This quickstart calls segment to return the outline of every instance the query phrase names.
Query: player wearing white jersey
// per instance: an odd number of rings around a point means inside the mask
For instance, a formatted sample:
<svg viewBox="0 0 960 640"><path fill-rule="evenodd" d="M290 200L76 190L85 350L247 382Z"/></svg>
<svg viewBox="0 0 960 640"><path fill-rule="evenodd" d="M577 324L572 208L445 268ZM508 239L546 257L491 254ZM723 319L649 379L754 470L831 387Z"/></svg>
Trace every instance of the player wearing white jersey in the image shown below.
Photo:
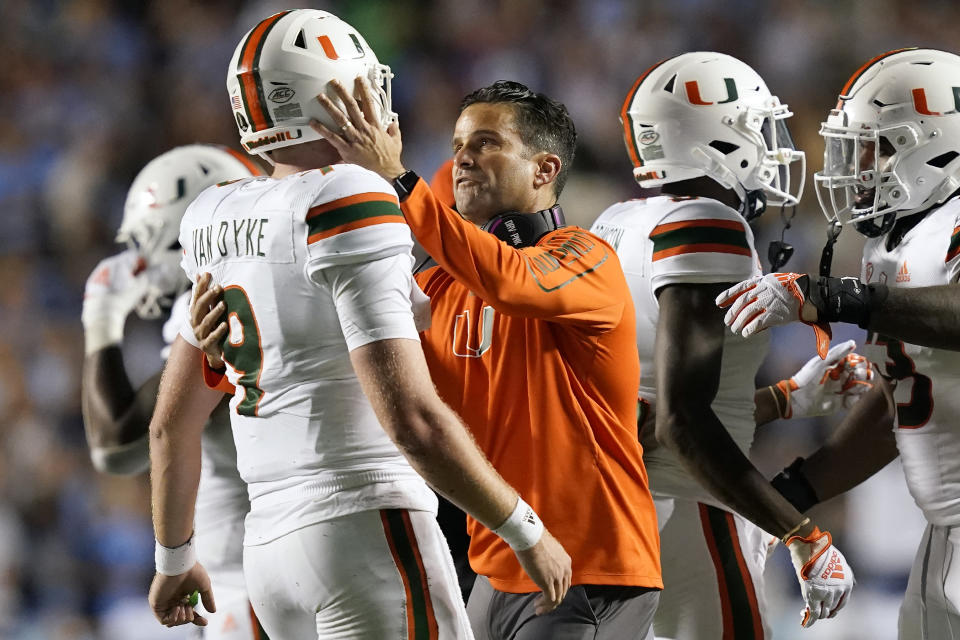
<svg viewBox="0 0 960 640"><path fill-rule="evenodd" d="M419 343L416 311L430 309L412 277L412 240L390 183L359 167L342 163L335 149L307 126L311 118L332 122L315 98L333 78L347 84L362 76L381 91L376 116L384 127L390 122L389 74L353 27L324 11L295 9L266 18L245 36L233 56L227 82L245 148L263 154L275 165L271 176L226 183L203 192L182 221L183 267L191 278L200 278L197 302L221 295L225 320L212 336L223 337L222 359L234 391L229 408L240 474L249 486L250 510L246 520L244 570L252 603L269 634L279 638L472 638L449 552L434 517L436 500L423 478L508 542L527 573L544 591L540 612L556 608L570 585L570 559L533 512L488 463L454 413L435 394ZM195 448L200 424L222 395L202 384L201 355L188 322L170 353L151 427L151 455L158 572L149 596L156 616L163 624L205 623L184 598L196 588L208 608L214 606L206 571L196 561L190 529L198 470ZM201 295L211 278L217 285Z"/></svg>
<svg viewBox="0 0 960 640"><path fill-rule="evenodd" d="M123 363L124 322L133 310L148 320L170 314L163 327L164 359L186 316L190 293L183 293L189 284L179 265L181 250L177 241L180 220L189 202L205 188L219 182L259 174L259 168L245 156L226 148L212 145L189 145L168 151L146 165L130 186L118 239L131 245L128 249L99 263L87 283L83 314L86 348L82 393L85 428L95 469L108 474L139 474L149 467L147 432L159 382L159 373L134 391ZM246 487L236 470L236 455L224 401L212 415L202 435L203 466L197 502L196 529L198 552L221 596L219 612L212 616L205 638L221 640L254 640L260 627L251 611L242 575L243 520L249 508Z"/></svg>
<svg viewBox="0 0 960 640"><path fill-rule="evenodd" d="M793 146L783 120L790 114L749 66L722 53L688 53L658 63L635 81L620 114L636 180L644 187L661 187L664 195L616 204L601 214L591 229L617 248L635 301L641 369L640 406L646 463L660 521L665 590L653 626L657 638L768 638L769 626L763 615L763 568L772 531L789 546L807 604L803 626L833 615L842 607L853 582L852 573L829 536L801 515L752 465L747 457L755 429L754 377L767 351L766 338L746 340L727 333L712 301L728 284L761 272L748 221L760 213L766 200L795 205L803 183L791 193L789 164L804 157Z"/></svg>
<svg viewBox="0 0 960 640"><path fill-rule="evenodd" d="M850 223L870 238L865 245L860 278L819 278L794 273L746 281L723 293L717 301L730 306L728 325L745 335L791 321L856 323L868 330L867 355L884 364L887 375L898 382L895 392L898 425L895 434L909 490L929 523L917 554L900 614L900 639L960 639L960 573L952 559L960 550L960 421L960 401L955 390L960 373L957 284L960 266L960 56L929 49L903 49L882 54L863 65L842 88L837 106L820 128L826 142L824 170L816 174L823 210L832 224Z"/></svg>

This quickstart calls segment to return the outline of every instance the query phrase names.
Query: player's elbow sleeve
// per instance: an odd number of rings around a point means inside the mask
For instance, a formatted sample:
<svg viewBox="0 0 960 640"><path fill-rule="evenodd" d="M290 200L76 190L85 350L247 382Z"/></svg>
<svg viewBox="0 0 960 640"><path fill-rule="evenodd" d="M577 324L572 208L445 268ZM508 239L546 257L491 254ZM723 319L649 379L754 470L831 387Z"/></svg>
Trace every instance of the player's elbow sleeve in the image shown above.
<svg viewBox="0 0 960 640"><path fill-rule="evenodd" d="M112 446L95 446L90 449L91 460L95 469L99 472L114 475L135 475L146 472L149 468L150 463L149 456L149 436L144 436L128 444Z"/></svg>

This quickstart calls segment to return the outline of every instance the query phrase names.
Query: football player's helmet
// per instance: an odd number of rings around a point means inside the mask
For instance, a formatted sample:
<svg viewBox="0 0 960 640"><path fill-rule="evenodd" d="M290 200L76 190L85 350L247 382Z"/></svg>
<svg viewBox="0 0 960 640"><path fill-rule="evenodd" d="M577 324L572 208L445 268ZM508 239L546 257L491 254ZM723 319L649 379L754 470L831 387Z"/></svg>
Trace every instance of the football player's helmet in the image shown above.
<svg viewBox="0 0 960 640"><path fill-rule="evenodd" d="M785 121L793 113L770 92L762 78L748 65L728 55L711 52L691 52L667 59L653 66L637 79L626 98L620 114L628 153L634 165L634 175L641 186L647 188L703 176L710 177L726 188L734 190L744 205L742 210L748 218L753 217L754 209L748 204L761 194L773 205L796 205L803 188L805 155L795 147ZM791 166L799 161L799 177L791 184Z"/></svg>
<svg viewBox="0 0 960 640"><path fill-rule="evenodd" d="M278 13L262 21L242 38L233 55L228 71L227 86L234 117L240 133L242 146L250 153L258 153L268 160L265 152L282 147L322 139L321 135L309 126L310 119L317 119L332 130L339 130L338 126L315 98L325 92L336 105L342 104L328 84L334 78L352 92L356 77L365 76L379 99L380 120L385 128L396 116L391 109L391 72L388 66L380 64L375 54L358 31L331 13L312 9L297 9Z"/></svg>
<svg viewBox="0 0 960 640"><path fill-rule="evenodd" d="M891 228L896 218L926 209L943 201L960 188L960 56L938 50L913 48L890 51L868 61L847 82L841 91L836 107L822 124L820 133L825 139L824 168L814 176L818 199L827 219L853 224L867 236L880 236Z"/></svg>
<svg viewBox="0 0 960 640"><path fill-rule="evenodd" d="M150 161L135 178L127 194L122 221L116 239L134 249L142 259L148 281L147 294L137 305L136 312L143 318L156 318L189 283L180 265L181 249L178 239L181 218L190 203L205 189L219 182L262 174L259 167L249 158L238 152L215 145L195 144L175 148Z"/></svg>

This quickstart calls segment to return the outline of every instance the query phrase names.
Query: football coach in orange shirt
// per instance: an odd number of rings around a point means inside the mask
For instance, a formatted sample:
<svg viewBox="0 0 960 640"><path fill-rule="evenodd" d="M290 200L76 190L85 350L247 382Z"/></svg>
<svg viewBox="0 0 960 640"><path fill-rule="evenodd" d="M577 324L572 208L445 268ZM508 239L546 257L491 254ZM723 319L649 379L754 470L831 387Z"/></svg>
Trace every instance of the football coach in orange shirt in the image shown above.
<svg viewBox="0 0 960 640"><path fill-rule="evenodd" d="M491 532L471 520L470 564L480 575L467 606L477 640L497 638L644 638L662 589L656 518L636 433L636 392L639 374L634 315L625 278L614 250L601 239L578 227L565 226L557 201L573 160L576 132L565 106L516 82L500 81L465 97L452 139L454 192L458 213L443 205L422 179L401 164L401 136L396 122L384 132L377 124L375 98L364 80L358 78L354 98L344 86L333 84L343 109L324 95L318 97L341 127L338 132L313 124L347 161L372 169L394 184L411 231L436 263L417 274L418 283L431 298L432 326L422 337L432 377L442 397L462 416L491 462L527 499L572 557L574 586L556 611L535 617L533 605L536 587L523 573L510 548Z"/></svg>
<svg viewBox="0 0 960 640"><path fill-rule="evenodd" d="M470 564L479 575L467 604L476 640L513 639L615 640L646 637L662 589L656 517L638 440L636 414L639 373L634 312L626 281L615 251L600 238L580 228L565 225L557 202L573 158L577 134L565 106L516 82L499 81L465 97L452 139L454 195L458 212L443 204L416 174L402 167L400 131L395 122L385 132L377 123L379 105L367 83L358 78L353 97L347 87L331 83L340 104L318 95L340 128L333 132L317 122L311 123L340 153L344 161L374 170L395 185L407 224L433 260L418 271L417 281L431 299L432 324L421 339L434 383L443 399L459 413L494 466L521 493L572 557L572 587L556 610L537 616L538 587L524 574L509 547L492 532L470 518ZM200 338L210 333L206 319L194 327Z"/></svg>

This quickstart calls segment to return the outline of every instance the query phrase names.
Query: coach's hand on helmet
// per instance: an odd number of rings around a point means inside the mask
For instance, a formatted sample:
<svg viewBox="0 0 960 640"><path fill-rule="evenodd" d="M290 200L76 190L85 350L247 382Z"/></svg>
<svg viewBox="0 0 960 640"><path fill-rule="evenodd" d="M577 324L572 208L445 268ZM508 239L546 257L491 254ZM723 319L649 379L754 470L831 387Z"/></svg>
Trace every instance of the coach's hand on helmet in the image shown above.
<svg viewBox="0 0 960 640"><path fill-rule="evenodd" d="M514 550L523 569L542 591L542 595L535 605L536 614L540 615L553 610L561 603L571 585L572 576L571 559L562 546L548 531L544 530L541 538L535 545L525 550Z"/></svg>
<svg viewBox="0 0 960 640"><path fill-rule="evenodd" d="M207 358L209 364L212 369L219 370L224 368L221 345L228 331L228 324L224 317L226 306L222 299L222 288L218 285L211 286L211 274L203 273L199 277L193 291L189 313L194 335Z"/></svg>
<svg viewBox="0 0 960 640"><path fill-rule="evenodd" d="M344 162L358 165L377 173L389 181L406 172L401 162L402 141L398 123L393 120L385 131L381 126L379 116L380 108L365 77L356 77L353 96L338 80L332 80L330 84L341 101L343 108L334 103L328 96L321 94L316 98L340 127L339 131L332 131L317 120L312 120L309 125L337 149ZM355 99L354 95L359 96L359 102Z"/></svg>

